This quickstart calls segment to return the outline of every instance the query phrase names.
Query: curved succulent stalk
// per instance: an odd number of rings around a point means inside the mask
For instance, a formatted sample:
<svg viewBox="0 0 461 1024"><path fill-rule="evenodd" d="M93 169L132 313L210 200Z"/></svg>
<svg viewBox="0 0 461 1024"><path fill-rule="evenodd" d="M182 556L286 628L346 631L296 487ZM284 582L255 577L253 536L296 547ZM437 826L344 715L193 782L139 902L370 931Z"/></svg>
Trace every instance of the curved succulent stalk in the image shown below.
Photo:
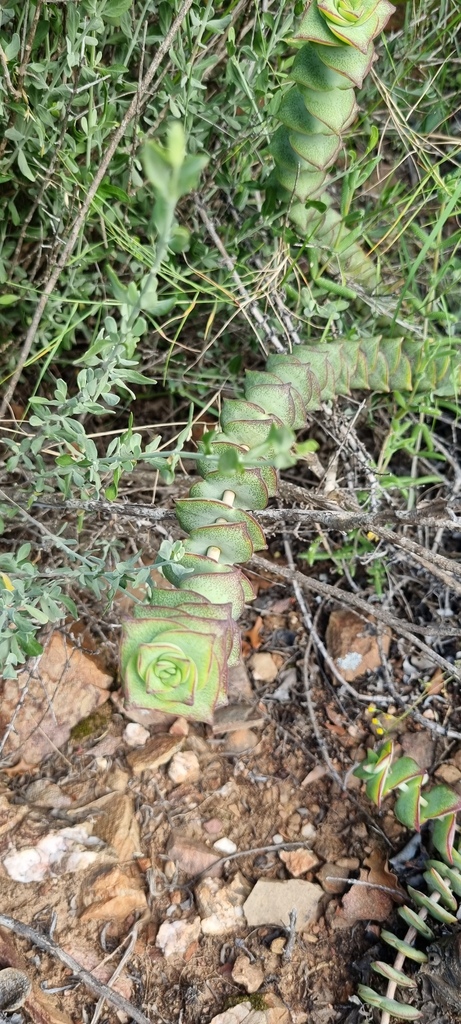
<svg viewBox="0 0 461 1024"><path fill-rule="evenodd" d="M427 860L424 876L429 895L409 886L407 890L416 910L406 906L398 907L398 913L409 929L403 940L388 930L381 931L381 939L398 952L393 967L382 961L376 961L370 965L376 973L388 979L386 996L367 986L359 986L358 993L365 1003L384 1011L383 1022L391 1016L405 1020L415 1020L422 1015L416 1008L394 999L396 988L412 988L416 983L402 972L406 957L423 965L428 958L425 952L414 947L416 937L430 942L435 936L425 919L429 916L446 926L458 925L456 896L461 896L461 855L453 846L456 824L456 815L461 809L461 798L446 785L437 785L427 792L423 790L427 778L413 759L406 756L393 761L393 745L389 740L377 752L369 751L367 757L355 771L355 775L366 781L366 792L370 799L379 806L384 798L394 790L400 791L394 807L395 816L406 826L419 832L424 823L433 820L432 841L444 860Z"/></svg>
<svg viewBox="0 0 461 1024"><path fill-rule="evenodd" d="M386 994L382 994L365 985L358 985L358 993L363 1002L383 1011L382 1022L388 1021L390 1016L403 1020L416 1020L423 1014L415 1007L394 998L397 989L409 990L416 988L416 981L402 971L406 959L423 966L429 960L428 953L414 946L416 938L426 944L432 942L435 938L434 932L427 922L428 916L446 927L458 926L458 901L456 897L461 897L461 872L455 868L448 867L443 861L429 860L426 864L424 879L429 895L409 886L407 890L416 910L406 905L399 907L397 913L409 928L403 939L384 928L381 932L380 939L397 952L393 966L382 960L372 962L371 967L375 973L388 980L388 984ZM428 952L432 951L429 945Z"/></svg>
<svg viewBox="0 0 461 1024"><path fill-rule="evenodd" d="M290 78L294 84L284 97L277 113L281 125L274 137L272 151L276 166L276 176L283 189L298 201L292 204L290 216L303 233L334 253L345 277L357 277L365 284L376 284L376 271L373 263L358 243L356 233L346 228L339 213L331 209L328 197L324 195L328 169L333 165L341 149L343 135L353 123L358 111L354 89L360 88L376 57L373 40L383 29L395 8L387 0L310 0L294 40L303 44L298 51L290 71ZM328 208L324 213L305 205L308 200L322 200Z"/></svg>
<svg viewBox="0 0 461 1024"><path fill-rule="evenodd" d="M416 390L455 394L460 375L455 357L438 355L429 362L423 358L420 345L398 339L369 338L359 341L297 347L293 354L271 354L265 372L246 371L243 397L223 400L219 430L200 443L197 469L203 479L192 487L188 497L176 502L176 515L186 537L175 560L162 561L162 571L175 591L157 590L155 606L139 609L139 617L125 622L122 646L122 674L127 701L145 708L154 708L209 722L217 705L225 701L228 666L238 658L239 643L235 622L254 595L250 581L238 566L251 558L253 552L265 547L264 534L250 511L264 509L277 488L277 472L271 462L277 462L277 433L273 428L299 429L305 425L308 413L319 408L324 400L349 393L352 388L381 390Z"/></svg>

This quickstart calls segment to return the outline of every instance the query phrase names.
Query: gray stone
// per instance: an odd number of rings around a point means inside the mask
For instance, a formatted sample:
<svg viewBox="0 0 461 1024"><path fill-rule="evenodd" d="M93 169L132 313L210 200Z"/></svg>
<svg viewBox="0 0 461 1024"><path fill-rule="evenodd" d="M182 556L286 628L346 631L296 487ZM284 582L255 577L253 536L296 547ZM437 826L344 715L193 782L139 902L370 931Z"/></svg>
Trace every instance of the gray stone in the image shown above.
<svg viewBox="0 0 461 1024"><path fill-rule="evenodd" d="M243 909L249 927L257 927L261 925L270 924L288 927L290 911L297 910L296 932L301 932L317 919L318 905L323 895L323 889L318 885L305 880L295 879L284 881L259 879L245 903Z"/></svg>

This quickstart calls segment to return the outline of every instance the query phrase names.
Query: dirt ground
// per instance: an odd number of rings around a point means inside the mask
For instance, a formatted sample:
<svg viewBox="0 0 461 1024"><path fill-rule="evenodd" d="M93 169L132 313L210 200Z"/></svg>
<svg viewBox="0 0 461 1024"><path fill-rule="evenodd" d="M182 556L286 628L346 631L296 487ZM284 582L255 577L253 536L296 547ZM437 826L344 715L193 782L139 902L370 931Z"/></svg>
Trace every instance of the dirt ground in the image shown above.
<svg viewBox="0 0 461 1024"><path fill-rule="evenodd" d="M342 690L315 658L303 660L306 633L298 606L289 589L263 584L244 625L244 662L234 671L229 707L219 713L213 728L160 717L140 724L129 720L112 677L109 652L109 684L98 708L81 720L77 706L71 735L34 765L26 763L34 754L31 736L6 763L1 778L0 809L1 912L51 939L101 982L109 982L118 964L122 967L112 986L123 1002L117 1006L104 1002L56 958L6 927L0 930L0 966L24 967L35 987L15 1019L54 1023L130 1021L124 998L150 1021L197 1023L224 1013L223 1022L236 1020L230 1010L242 1002L272 1024L329 1024L347 1018L358 982L364 980L363 955L378 942L380 923L394 921L395 902L373 889L350 888L347 880L366 879L398 889L397 878L387 869L387 859L401 849L408 836L392 814L392 798L380 813L370 805L351 769L376 740L377 719L367 704L380 689L382 670L375 648L366 656L379 662L351 684L360 699ZM395 733L397 749L411 753L457 787L461 778L461 748L406 718ZM259 880L312 882L313 910L294 926L262 898L259 924L241 908ZM104 672L104 664L85 648L89 636L68 632L68 643L84 660L73 675L77 705L86 670ZM434 689L445 720L454 707L453 694L439 683ZM37 725L49 738L59 727L59 711ZM339 630L349 643L359 624L348 613ZM388 647L394 673L402 672L402 657L390 636ZM329 648L335 658L339 624L330 613ZM347 907L346 889L366 896Z"/></svg>

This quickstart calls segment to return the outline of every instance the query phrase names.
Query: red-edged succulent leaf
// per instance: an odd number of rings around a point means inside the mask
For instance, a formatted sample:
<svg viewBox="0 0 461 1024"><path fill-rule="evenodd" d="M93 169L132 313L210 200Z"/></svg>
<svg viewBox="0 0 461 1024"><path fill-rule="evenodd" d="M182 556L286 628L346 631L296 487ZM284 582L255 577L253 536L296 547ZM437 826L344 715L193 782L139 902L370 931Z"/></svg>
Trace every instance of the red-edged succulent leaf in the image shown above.
<svg viewBox="0 0 461 1024"><path fill-rule="evenodd" d="M378 759L378 753L370 749L369 749L366 756L354 770L352 774L361 780L368 781Z"/></svg>
<svg viewBox="0 0 461 1024"><path fill-rule="evenodd" d="M186 551L199 554L206 555L210 548L215 548L219 550L219 561L227 564L244 563L252 557L253 547L246 523L226 523L199 527L192 532L189 538L184 544Z"/></svg>
<svg viewBox="0 0 461 1024"><path fill-rule="evenodd" d="M383 791L392 760L393 752L393 746L390 740L380 747L377 753L376 760L370 759L364 767L367 772L366 777L366 788L367 796L379 807L381 803Z"/></svg>
<svg viewBox="0 0 461 1024"><path fill-rule="evenodd" d="M228 523L244 523L248 531L254 550L260 550L266 547L264 534L261 528L252 515L243 510L227 505L221 501L214 499L185 498L177 500L175 504L176 514L180 525L186 533L190 533L199 528L217 523L223 520Z"/></svg>
<svg viewBox="0 0 461 1024"><path fill-rule="evenodd" d="M433 825L432 834L432 838L434 846L450 865L454 864L461 869L461 857L454 849L454 842L456 830L456 813L451 813L437 819Z"/></svg>
<svg viewBox="0 0 461 1024"><path fill-rule="evenodd" d="M208 573L197 574L192 577L183 577L180 586L181 591L191 591L206 598L213 603L229 602L232 606L232 614L235 619L239 618L243 611L246 603L254 599L255 595L250 583L239 569L231 569L226 566L220 566L225 571L220 574Z"/></svg>
<svg viewBox="0 0 461 1024"><path fill-rule="evenodd" d="M421 775L421 769L415 760L410 757L405 756L396 760L390 769L382 793L383 797L402 784Z"/></svg>
<svg viewBox="0 0 461 1024"><path fill-rule="evenodd" d="M191 497L216 499L221 500L225 491L230 491L235 494L234 505L248 510L265 508L268 502L269 493L260 469L249 469L241 472L225 474L217 472L210 473L205 480L193 485L190 492Z"/></svg>
<svg viewBox="0 0 461 1024"><path fill-rule="evenodd" d="M461 797L446 785L437 785L425 794L421 802L421 823L437 818L442 818L449 814L455 814L461 810Z"/></svg>
<svg viewBox="0 0 461 1024"><path fill-rule="evenodd" d="M366 53L362 53L347 45L332 47L323 47L313 44L313 47L326 66L343 76L357 88L361 88L365 77L369 72L376 57L373 44L371 42Z"/></svg>
<svg viewBox="0 0 461 1024"><path fill-rule="evenodd" d="M420 831L420 797L423 775L417 777L404 784L405 788L400 790L399 794L394 807L394 813L398 820L400 821L408 828Z"/></svg>
<svg viewBox="0 0 461 1024"><path fill-rule="evenodd" d="M245 399L231 399L225 398L222 404L220 419L221 427L225 431L228 422L239 420L266 420L267 416L267 410L255 403ZM279 425L282 425L282 421L279 421Z"/></svg>

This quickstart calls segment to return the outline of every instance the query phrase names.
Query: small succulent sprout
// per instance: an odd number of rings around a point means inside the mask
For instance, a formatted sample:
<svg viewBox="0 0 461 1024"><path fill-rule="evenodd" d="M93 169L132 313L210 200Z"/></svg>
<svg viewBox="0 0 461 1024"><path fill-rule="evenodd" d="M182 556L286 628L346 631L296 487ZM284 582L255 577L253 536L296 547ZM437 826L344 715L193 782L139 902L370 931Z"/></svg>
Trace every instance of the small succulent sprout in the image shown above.
<svg viewBox="0 0 461 1024"><path fill-rule="evenodd" d="M227 702L228 663L232 652L234 631L231 605L219 605L219 618L215 613L212 619L203 614L201 607L188 602L183 610L180 606L170 611L162 606L149 606L149 617L129 619L124 623L121 648L121 674L127 703L146 709L152 709L205 722L211 722L215 708Z"/></svg>
<svg viewBox="0 0 461 1024"><path fill-rule="evenodd" d="M386 0L317 0L312 0L308 7L312 10L317 6L320 15L324 18L330 32L342 43L350 45L364 53L367 52L370 42L381 32L395 8Z"/></svg>

